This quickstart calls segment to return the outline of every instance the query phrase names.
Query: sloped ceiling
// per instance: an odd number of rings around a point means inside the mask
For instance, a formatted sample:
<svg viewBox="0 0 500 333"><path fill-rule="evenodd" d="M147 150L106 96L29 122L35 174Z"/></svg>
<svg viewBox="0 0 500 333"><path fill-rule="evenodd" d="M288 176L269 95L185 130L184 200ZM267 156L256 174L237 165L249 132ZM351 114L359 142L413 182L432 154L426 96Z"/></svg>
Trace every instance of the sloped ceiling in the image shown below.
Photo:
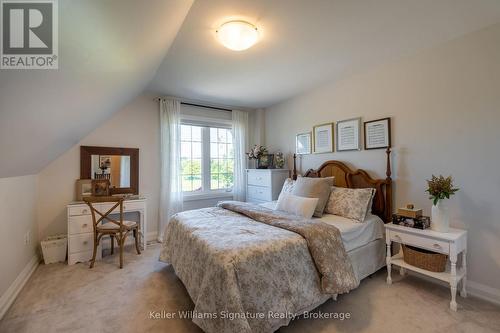
<svg viewBox="0 0 500 333"><path fill-rule="evenodd" d="M500 0L378 0L359 1L341 0L196 0L129 0L59 0L59 70L0 70L0 178L38 173L46 165L75 144L124 105L145 90L163 95L170 95L217 104L253 108L270 106L327 81L334 81L344 76L427 48L500 21ZM251 49L240 53L227 50L215 40L215 30L221 23L230 18L246 19L257 24L262 34L262 40Z"/></svg>
<svg viewBox="0 0 500 333"><path fill-rule="evenodd" d="M427 48L500 21L500 1L495 0L329 0L211 0L195 2L181 28L175 41L148 89L153 92L218 103L248 107L267 107L311 88L323 82L335 80L345 75L400 58L405 55ZM224 20L230 18L241 18L256 24L262 32L262 40L255 46L243 52L234 52L226 49L215 40L215 30Z"/></svg>
<svg viewBox="0 0 500 333"><path fill-rule="evenodd" d="M151 80L173 41L192 4L192 0L63 0L59 2L59 70L0 70L0 178L38 173L46 165L79 141L87 134L142 91Z"/></svg>

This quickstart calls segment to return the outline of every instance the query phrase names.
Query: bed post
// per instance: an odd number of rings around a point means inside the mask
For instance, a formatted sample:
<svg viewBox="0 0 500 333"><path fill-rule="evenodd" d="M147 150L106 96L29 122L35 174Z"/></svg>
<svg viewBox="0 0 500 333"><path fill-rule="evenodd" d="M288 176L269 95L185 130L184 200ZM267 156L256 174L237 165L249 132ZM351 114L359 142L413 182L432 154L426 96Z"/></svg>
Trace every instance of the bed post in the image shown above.
<svg viewBox="0 0 500 333"><path fill-rule="evenodd" d="M292 179L295 180L297 179L296 161L296 155L294 152L293 157L293 168Z"/></svg>
<svg viewBox="0 0 500 333"><path fill-rule="evenodd" d="M391 149L389 146L386 151L387 158L386 175L386 194L385 203L386 205L385 210L386 214L385 219L387 224L388 223L392 222L392 183L391 172L390 157Z"/></svg>

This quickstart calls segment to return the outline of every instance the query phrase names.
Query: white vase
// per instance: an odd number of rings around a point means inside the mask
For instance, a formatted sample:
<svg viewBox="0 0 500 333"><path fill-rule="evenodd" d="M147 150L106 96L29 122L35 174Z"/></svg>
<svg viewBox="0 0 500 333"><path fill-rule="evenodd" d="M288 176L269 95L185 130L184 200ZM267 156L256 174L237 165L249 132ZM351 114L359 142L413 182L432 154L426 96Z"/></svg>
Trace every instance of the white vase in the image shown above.
<svg viewBox="0 0 500 333"><path fill-rule="evenodd" d="M443 200L439 200L437 204L432 206L431 217L431 221L430 228L435 231L442 232L449 232L449 211L447 202Z"/></svg>

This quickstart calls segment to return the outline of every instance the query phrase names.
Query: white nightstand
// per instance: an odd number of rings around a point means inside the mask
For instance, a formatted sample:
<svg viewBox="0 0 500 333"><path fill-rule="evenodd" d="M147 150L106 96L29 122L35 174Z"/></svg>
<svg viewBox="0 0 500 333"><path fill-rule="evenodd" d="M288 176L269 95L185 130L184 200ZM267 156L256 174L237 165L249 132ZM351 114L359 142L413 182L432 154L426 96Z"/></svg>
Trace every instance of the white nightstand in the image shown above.
<svg viewBox="0 0 500 333"><path fill-rule="evenodd" d="M385 224L386 233L387 255L386 261L388 274L387 279L388 284L392 284L391 273L391 265L396 265L400 267L400 272L403 276L406 269L449 283L451 290L451 298L450 307L453 311L457 310L456 296L457 286L460 281L462 281L460 295L466 298L466 262L467 240L467 231L459 229L450 228L448 233L437 232L429 229L423 230L391 224ZM420 248L448 255L450 263L450 267L443 272L439 273L429 271L415 267L404 262L401 252L393 256L391 254L391 242L410 245ZM457 270L457 258L459 253L462 253L462 258L461 267Z"/></svg>

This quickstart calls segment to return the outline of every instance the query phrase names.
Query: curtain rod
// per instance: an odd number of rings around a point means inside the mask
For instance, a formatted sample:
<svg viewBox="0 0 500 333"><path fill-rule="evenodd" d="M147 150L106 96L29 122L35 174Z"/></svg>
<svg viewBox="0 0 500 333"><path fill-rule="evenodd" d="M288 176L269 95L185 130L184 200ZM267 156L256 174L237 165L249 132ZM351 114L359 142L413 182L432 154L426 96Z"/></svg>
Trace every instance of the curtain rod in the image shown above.
<svg viewBox="0 0 500 333"><path fill-rule="evenodd" d="M232 110L230 109L218 107L209 106L205 105L198 104L186 102L181 102L182 105L185 105L199 107L211 109L223 111L230 112L232 112ZM162 99L158 97L158 98L154 99L158 101Z"/></svg>

